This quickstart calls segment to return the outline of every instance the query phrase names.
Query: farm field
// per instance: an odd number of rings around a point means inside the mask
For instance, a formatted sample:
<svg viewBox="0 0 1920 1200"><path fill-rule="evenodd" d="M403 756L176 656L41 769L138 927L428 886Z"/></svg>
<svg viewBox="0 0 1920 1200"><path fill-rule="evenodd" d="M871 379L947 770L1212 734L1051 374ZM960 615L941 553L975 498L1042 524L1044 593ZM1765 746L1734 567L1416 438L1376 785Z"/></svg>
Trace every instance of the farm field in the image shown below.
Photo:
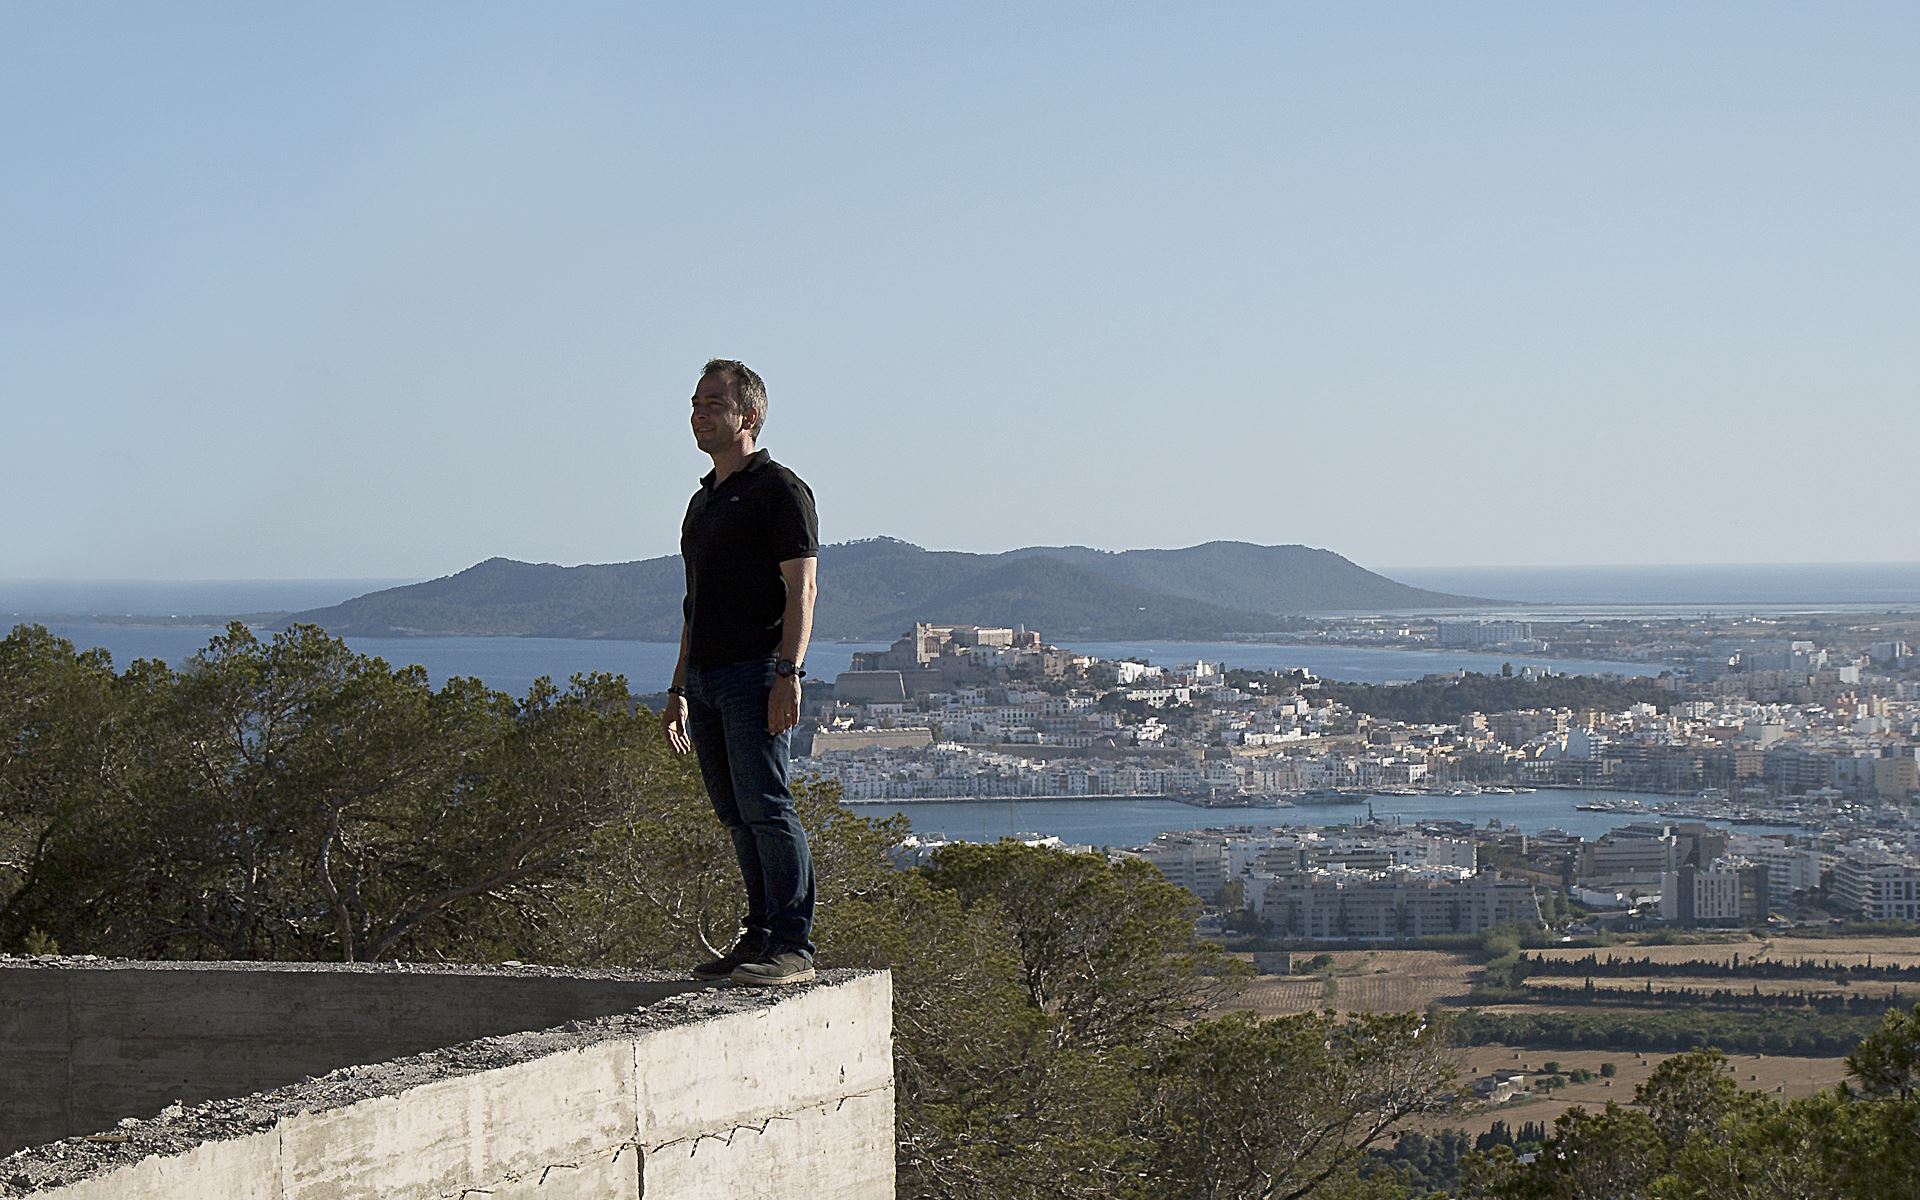
<svg viewBox="0 0 1920 1200"><path fill-rule="evenodd" d="M1405 1011L1464 999L1479 977L1481 965L1468 955L1438 950L1378 949L1330 952L1332 974L1259 976L1239 996L1223 1005L1223 1011L1247 1011L1268 1017L1325 1009L1359 1012ZM1741 962L1760 960L1920 965L1920 937L1748 939L1690 945L1619 945L1597 949L1561 947L1527 951L1531 955L1575 961L1595 954L1599 960L1647 958L1660 963L1727 964L1737 954ZM1831 977L1762 980L1702 974L1651 979L1654 992L1686 989L1751 991L1756 985L1763 994L1795 993L1846 994L1920 998L1920 987L1878 980L1838 982ZM1559 1008L1550 993L1557 989L1576 990L1584 986L1584 976L1535 976L1527 978L1526 987L1543 995L1533 1008ZM1597 988L1643 990L1649 979L1638 976L1597 976Z"/></svg>
<svg viewBox="0 0 1920 1200"><path fill-rule="evenodd" d="M1920 937L1815 938L1811 937L1747 938L1690 945L1641 945L1625 944L1595 948L1556 947L1528 952L1544 958L1579 960L1591 955L1603 962L1610 957L1625 959L1646 959L1661 963L1696 962L1726 964L1737 955L1741 962L1765 960L1793 963L1805 960L1851 966L1871 963L1883 965L1920 966Z"/></svg>
<svg viewBox="0 0 1920 1200"><path fill-rule="evenodd" d="M1920 986L1910 981L1838 980L1831 974L1772 980L1711 974L1712 966L1760 961L1920 966L1920 937L1734 937L1728 940L1688 945L1619 945L1597 948L1556 947L1527 953L1558 959L1649 959L1664 964L1700 963L1704 971L1671 976L1595 976L1595 987L1660 993L1678 990L1842 994L1920 999ZM1401 1011L1463 1001L1484 970L1473 956L1442 951L1382 949L1331 952L1328 972L1306 976L1260 976L1223 1008L1274 1017L1326 1008L1347 1012ZM1502 1045L1464 1047L1457 1051L1463 1083L1494 1072L1538 1075L1553 1061L1563 1073L1583 1068L1595 1074L1590 1080L1498 1106L1474 1104L1462 1112L1423 1119L1407 1127L1429 1133L1456 1127L1476 1136L1499 1120L1514 1128L1531 1121L1549 1125L1573 1106L1599 1109L1609 1102L1630 1103L1636 1088L1670 1053L1627 1050L1544 1050ZM1846 1079L1845 1057L1738 1054L1728 1059L1738 1085L1783 1099L1805 1098ZM1653 1018L1688 1007L1677 995L1671 1007L1627 1008L1554 1003L1554 992L1582 990L1586 976L1533 975L1524 980L1533 1002L1486 1005L1482 1011L1521 1015L1555 1011ZM1610 1080L1599 1076L1600 1065L1610 1061L1617 1071Z"/></svg>
<svg viewBox="0 0 1920 1200"><path fill-rule="evenodd" d="M1612 1062L1619 1073L1611 1080L1600 1078L1554 1090L1540 1098L1513 1101L1500 1106L1474 1104L1462 1113L1410 1122L1408 1127L1430 1134L1446 1128L1460 1128L1472 1135L1487 1131L1496 1120L1515 1128L1528 1121L1549 1125L1574 1105L1599 1110L1609 1101L1630 1103L1636 1089L1669 1054L1622 1051L1545 1051L1495 1045L1462 1048L1458 1053L1463 1082L1491 1073L1537 1073L1551 1060L1564 1072L1582 1068L1598 1073L1602 1063ZM1834 1086L1846 1077L1844 1058L1739 1055L1729 1057L1735 1080L1743 1088L1766 1092L1784 1100L1803 1097Z"/></svg>
<svg viewBox="0 0 1920 1200"><path fill-rule="evenodd" d="M1424 1009L1433 1002L1461 999L1469 992L1482 967L1467 956L1444 951L1384 949L1332 952L1332 975L1264 975L1253 980L1242 994L1222 1005L1221 1012L1245 1011L1264 1016L1280 1016L1329 1008L1345 1012L1399 1012Z"/></svg>

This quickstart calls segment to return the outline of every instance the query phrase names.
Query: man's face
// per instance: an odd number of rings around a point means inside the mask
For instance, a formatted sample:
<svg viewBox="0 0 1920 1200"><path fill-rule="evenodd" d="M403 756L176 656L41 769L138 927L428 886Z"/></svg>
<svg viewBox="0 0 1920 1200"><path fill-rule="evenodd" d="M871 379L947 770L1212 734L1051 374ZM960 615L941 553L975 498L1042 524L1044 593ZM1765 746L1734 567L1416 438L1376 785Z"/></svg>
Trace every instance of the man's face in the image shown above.
<svg viewBox="0 0 1920 1200"><path fill-rule="evenodd" d="M724 374L716 373L701 378L692 397L691 426L698 446L702 451L710 454L733 445L743 445L752 435L743 423L743 416L733 401L728 379Z"/></svg>

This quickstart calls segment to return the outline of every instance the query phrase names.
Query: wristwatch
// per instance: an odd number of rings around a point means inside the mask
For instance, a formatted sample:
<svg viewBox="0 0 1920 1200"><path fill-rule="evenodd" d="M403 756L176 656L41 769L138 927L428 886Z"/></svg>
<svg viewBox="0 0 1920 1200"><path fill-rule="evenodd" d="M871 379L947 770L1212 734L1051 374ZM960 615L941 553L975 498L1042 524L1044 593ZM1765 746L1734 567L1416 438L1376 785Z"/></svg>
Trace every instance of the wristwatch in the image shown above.
<svg viewBox="0 0 1920 1200"><path fill-rule="evenodd" d="M777 661L774 668L776 676L804 679L807 673L797 664L789 659L782 658Z"/></svg>

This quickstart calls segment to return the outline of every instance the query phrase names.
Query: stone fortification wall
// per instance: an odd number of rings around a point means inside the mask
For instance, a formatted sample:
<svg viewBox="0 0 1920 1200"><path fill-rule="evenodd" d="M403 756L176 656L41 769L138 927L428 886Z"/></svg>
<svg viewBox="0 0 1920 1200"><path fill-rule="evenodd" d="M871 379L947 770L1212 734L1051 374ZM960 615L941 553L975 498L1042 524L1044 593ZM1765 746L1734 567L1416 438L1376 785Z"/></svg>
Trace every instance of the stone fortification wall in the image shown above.
<svg viewBox="0 0 1920 1200"><path fill-rule="evenodd" d="M636 973L235 964L120 964L0 960L0 1120L0 1132L18 1141L57 1116L67 1137L0 1158L0 1196L308 1199L382 1196L611 1197L686 1200L708 1197L883 1197L892 1195L890 980L887 975L829 970L818 984L777 991L714 986ZM244 1080L296 1080L262 1092Z"/></svg>
<svg viewBox="0 0 1920 1200"><path fill-rule="evenodd" d="M844 730L820 729L814 733L810 754L851 751L869 748L909 749L931 746L934 742L932 729L924 726Z"/></svg>

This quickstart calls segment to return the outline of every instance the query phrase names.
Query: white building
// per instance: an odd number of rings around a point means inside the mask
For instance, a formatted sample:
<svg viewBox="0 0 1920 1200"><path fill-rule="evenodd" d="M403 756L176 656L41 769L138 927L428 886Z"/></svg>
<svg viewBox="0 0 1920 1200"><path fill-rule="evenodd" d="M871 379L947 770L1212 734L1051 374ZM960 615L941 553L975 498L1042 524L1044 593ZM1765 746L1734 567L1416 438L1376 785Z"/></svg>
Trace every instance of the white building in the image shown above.
<svg viewBox="0 0 1920 1200"><path fill-rule="evenodd" d="M1736 832L1729 837L1729 851L1767 869L1770 894L1777 897L1785 897L1820 885L1825 859L1818 847L1787 844L1783 839Z"/></svg>
<svg viewBox="0 0 1920 1200"><path fill-rule="evenodd" d="M1706 869L1686 867L1663 874L1659 912L1662 919L1683 923L1706 922L1736 922L1743 918L1742 894L1744 882L1751 883L1752 869L1749 864L1732 860L1719 860ZM1748 876L1743 880L1742 867L1748 867ZM1751 901L1744 915L1752 916Z"/></svg>
<svg viewBox="0 0 1920 1200"><path fill-rule="evenodd" d="M1867 920L1920 920L1920 865L1883 851L1864 847L1849 850L1834 863L1832 891L1836 902Z"/></svg>
<svg viewBox="0 0 1920 1200"><path fill-rule="evenodd" d="M1319 939L1390 939L1476 932L1504 924L1517 923L1537 927L1541 922L1538 905L1530 883L1498 879L1490 872L1475 874L1455 868L1396 869L1384 872L1314 871L1288 875L1252 874L1245 877L1247 905L1282 934Z"/></svg>
<svg viewBox="0 0 1920 1200"><path fill-rule="evenodd" d="M1488 646L1514 642L1530 642L1534 640L1532 623L1512 621L1441 621L1436 624L1436 642L1442 646Z"/></svg>
<svg viewBox="0 0 1920 1200"><path fill-rule="evenodd" d="M1162 833L1152 842L1134 853L1160 870L1169 881L1194 893L1204 901L1215 901L1227 880L1227 841L1224 835L1205 832L1190 833Z"/></svg>

